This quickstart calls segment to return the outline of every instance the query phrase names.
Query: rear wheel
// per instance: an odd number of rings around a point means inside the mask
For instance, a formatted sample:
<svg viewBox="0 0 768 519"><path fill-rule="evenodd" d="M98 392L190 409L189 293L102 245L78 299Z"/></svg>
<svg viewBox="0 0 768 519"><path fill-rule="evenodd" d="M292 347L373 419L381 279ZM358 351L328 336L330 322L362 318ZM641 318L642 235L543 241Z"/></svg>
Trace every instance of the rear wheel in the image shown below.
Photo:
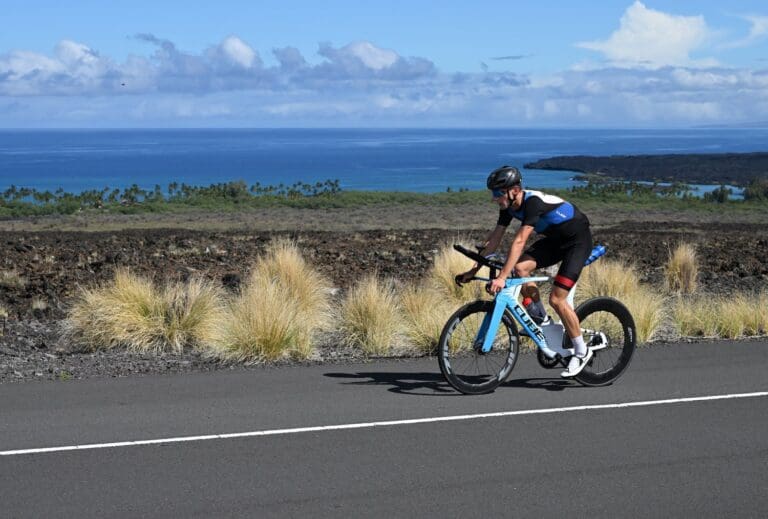
<svg viewBox="0 0 768 519"><path fill-rule="evenodd" d="M520 337L517 328L509 311L505 310L490 351L484 354L481 349L484 337L480 336L481 325L486 317L490 318L494 308L494 301L476 301L463 306L450 317L443 329L438 346L438 357L440 368L446 380L453 388L465 394L481 394L491 392L508 377L518 358Z"/></svg>
<svg viewBox="0 0 768 519"><path fill-rule="evenodd" d="M575 310L580 321L583 337L588 347L592 347L594 354L591 360L575 378L581 384L589 386L597 386L608 385L620 377L629 365L636 347L636 333L634 320L628 309L618 300L607 297L598 297L584 302Z"/></svg>

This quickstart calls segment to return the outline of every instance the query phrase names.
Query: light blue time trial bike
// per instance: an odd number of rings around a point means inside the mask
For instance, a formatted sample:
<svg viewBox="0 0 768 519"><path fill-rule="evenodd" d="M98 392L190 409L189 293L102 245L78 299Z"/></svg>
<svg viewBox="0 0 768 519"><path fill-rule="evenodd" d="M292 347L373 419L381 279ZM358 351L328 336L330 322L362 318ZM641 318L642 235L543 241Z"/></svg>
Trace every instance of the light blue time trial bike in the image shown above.
<svg viewBox="0 0 768 519"><path fill-rule="evenodd" d="M518 360L521 335L529 336L537 348L537 360L542 367L550 369L567 365L568 358L574 354L562 323L537 324L518 300L522 286L527 283L550 281L548 276L535 277L514 277L507 279L505 287L491 300L477 300L460 307L446 322L438 342L438 357L440 368L447 382L454 388L464 394L482 394L491 392L507 379ZM611 384L623 374L631 361L636 345L636 333L634 320L628 309L616 299L602 296L586 300L575 309L587 347L593 350L592 359L574 379L586 386L601 386ZM475 276L473 280L489 283L504 266L503 258L493 255L487 257L455 244L454 249L490 269L489 278ZM592 252L586 264L593 262L605 252L605 248L599 245ZM569 293L568 301L573 307L575 285Z"/></svg>

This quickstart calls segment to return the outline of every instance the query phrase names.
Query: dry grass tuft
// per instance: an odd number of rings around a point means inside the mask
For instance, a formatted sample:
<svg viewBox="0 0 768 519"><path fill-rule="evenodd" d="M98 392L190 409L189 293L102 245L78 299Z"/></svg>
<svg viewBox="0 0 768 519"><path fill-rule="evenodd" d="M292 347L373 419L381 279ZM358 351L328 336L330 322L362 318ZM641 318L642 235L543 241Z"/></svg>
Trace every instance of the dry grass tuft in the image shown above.
<svg viewBox="0 0 768 519"><path fill-rule="evenodd" d="M583 270L578 283L577 293L578 301L582 302L593 297L606 296L617 299L627 306L635 321L638 343L644 343L653 339L660 329L666 316L663 307L664 297L652 288L641 285L635 266L627 262L604 259L594 263Z"/></svg>
<svg viewBox="0 0 768 519"><path fill-rule="evenodd" d="M93 350L123 346L133 351L163 350L165 305L163 299L150 280L133 274L128 269L118 269L112 282L103 287L83 290L69 312L69 324L86 348Z"/></svg>
<svg viewBox="0 0 768 519"><path fill-rule="evenodd" d="M201 280L192 280L186 285L175 285L159 291L149 279L134 274L126 269L118 269L112 282L103 287L82 290L79 296L69 313L67 326L86 348L93 350L120 346L132 351L142 352L171 350L178 352L187 346L198 346L210 340L212 330L221 317L222 297L220 289L209 283Z"/></svg>
<svg viewBox="0 0 768 519"><path fill-rule="evenodd" d="M213 341L212 355L232 360L255 362L273 361L286 357L305 359L314 353L313 339L317 331L327 328L330 318L330 282L309 265L303 258L295 243L285 239L277 239L271 246L267 253L257 260L241 293L229 306L227 316L219 327L217 339Z"/></svg>
<svg viewBox="0 0 768 519"><path fill-rule="evenodd" d="M436 352L437 345L443 326L454 310L448 303L443 294L433 288L421 288L413 286L408 286L401 291L400 298L406 326L406 335L420 354L432 354Z"/></svg>
<svg viewBox="0 0 768 519"><path fill-rule="evenodd" d="M483 297L483 282L473 282L460 287L456 285L454 279L457 274L467 271L474 265L474 261L453 249L453 242L442 244L435 256L433 266L430 270L428 276L431 286L452 299L454 303L462 304ZM459 239L454 241L460 243L470 250L474 249L467 239ZM479 276L488 276L488 269L484 268L477 272Z"/></svg>
<svg viewBox="0 0 768 519"><path fill-rule="evenodd" d="M186 345L203 346L208 345L215 339L219 324L224 316L224 296L222 288L202 278L192 278L186 283L177 283L166 287L163 293L163 298L166 308L164 332L165 338L165 344L175 351L181 351Z"/></svg>
<svg viewBox="0 0 768 519"><path fill-rule="evenodd" d="M675 321L681 335L726 338L735 338L765 334L768 333L768 292L764 291L758 294L738 294L721 298L701 297L690 300L679 299L675 307Z"/></svg>
<svg viewBox="0 0 768 519"><path fill-rule="evenodd" d="M752 306L745 314L745 333L748 335L764 335L768 334L768 291L763 290L752 298Z"/></svg>
<svg viewBox="0 0 768 519"><path fill-rule="evenodd" d="M258 259L249 277L252 283L263 283L265 279L277 282L286 292L287 302L298 305L303 320L313 327L322 327L328 324L330 308L329 294L331 289L331 282L308 263L304 259L295 242L284 238L278 238L272 242L270 248L264 256Z"/></svg>
<svg viewBox="0 0 768 519"><path fill-rule="evenodd" d="M305 353L311 351L311 335L301 320L302 315L296 305L286 301L287 291L279 282L263 278L253 277L239 296L230 305L213 342L211 352L214 356L230 360L260 362L277 360L295 352Z"/></svg>
<svg viewBox="0 0 768 519"><path fill-rule="evenodd" d="M635 266L627 262L603 259L583 269L578 284L577 295L580 301L599 296L607 296L619 299L638 290L640 286L639 278Z"/></svg>
<svg viewBox="0 0 768 519"><path fill-rule="evenodd" d="M716 302L716 308L713 317L715 321L716 333L720 338L737 338L746 335L746 321L747 317L753 309L754 301L740 293L726 299L718 299Z"/></svg>
<svg viewBox="0 0 768 519"><path fill-rule="evenodd" d="M39 298L34 298L31 302L31 309L34 311L44 311L48 309L49 307L48 303L43 299L38 297Z"/></svg>
<svg viewBox="0 0 768 519"><path fill-rule="evenodd" d="M701 297L693 298L677 298L676 302L673 308L673 320L681 336L692 337L696 336L707 337L714 337L717 333L716 319L713 317L717 311L715 302L709 298Z"/></svg>
<svg viewBox="0 0 768 519"><path fill-rule="evenodd" d="M27 281L14 270L0 270L0 287L7 288L22 288L26 286Z"/></svg>
<svg viewBox="0 0 768 519"><path fill-rule="evenodd" d="M694 245L686 243L682 243L676 247L674 251L670 251L669 257L665 269L665 283L667 290L681 294L691 294L695 292L697 287L697 279L699 268L696 250Z"/></svg>
<svg viewBox="0 0 768 519"><path fill-rule="evenodd" d="M380 279L376 274L372 274L360 281L347 295L343 302L341 312L341 327L347 343L356 347L360 347L367 355L380 356L390 355L404 333L404 324L401 310L393 281L389 279L385 280Z"/></svg>
<svg viewBox="0 0 768 519"><path fill-rule="evenodd" d="M638 344L646 343L654 339L656 335L660 330L667 316L664 307L664 296L651 288L641 286L633 292L623 295L619 299L622 303L626 305L632 315L635 322Z"/></svg>

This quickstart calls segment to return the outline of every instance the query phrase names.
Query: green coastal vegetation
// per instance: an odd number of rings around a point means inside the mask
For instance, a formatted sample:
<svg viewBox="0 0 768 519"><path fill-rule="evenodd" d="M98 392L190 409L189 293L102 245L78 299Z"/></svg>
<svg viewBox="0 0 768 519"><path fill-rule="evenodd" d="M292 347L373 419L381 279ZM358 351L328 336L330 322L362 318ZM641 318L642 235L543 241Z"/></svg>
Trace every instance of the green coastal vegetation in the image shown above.
<svg viewBox="0 0 768 519"><path fill-rule="evenodd" d="M41 192L34 189L12 186L0 193L0 218L14 218L32 216L86 214L105 214L175 213L194 211L242 211L279 206L312 209L344 208L378 205L416 204L434 206L462 205L487 202L489 196L485 190L472 191L447 187L443 193L428 193L377 191L348 191L341 188L338 180L328 180L311 184L300 182L290 185L249 185L241 180L204 186L192 186L173 182L164 189L158 184L150 191L135 185L122 189L115 188L69 193L62 190ZM732 199L730 189L724 185L702 196L695 195L690 185L679 183L668 185L634 182L619 182L591 177L587 184L566 189L546 191L565 197L585 208L600 206L611 206L639 208L663 207L676 210L721 210L725 204L732 210L764 210L768 195L768 177L754 178L746 184L742 199Z"/></svg>

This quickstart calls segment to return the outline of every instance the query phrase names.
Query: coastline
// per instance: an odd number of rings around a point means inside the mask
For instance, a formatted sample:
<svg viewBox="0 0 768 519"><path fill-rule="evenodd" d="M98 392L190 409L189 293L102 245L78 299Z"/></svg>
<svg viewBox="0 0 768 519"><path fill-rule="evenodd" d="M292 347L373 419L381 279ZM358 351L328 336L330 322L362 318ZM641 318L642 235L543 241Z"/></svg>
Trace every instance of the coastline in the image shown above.
<svg viewBox="0 0 768 519"><path fill-rule="evenodd" d="M768 152L754 152L752 153L660 154L597 156L586 155L556 156L538 160L524 165L528 169L573 171L591 177L613 180L644 182L664 182L690 184L708 184L715 185L726 184L745 187L752 179L768 177Z"/></svg>

